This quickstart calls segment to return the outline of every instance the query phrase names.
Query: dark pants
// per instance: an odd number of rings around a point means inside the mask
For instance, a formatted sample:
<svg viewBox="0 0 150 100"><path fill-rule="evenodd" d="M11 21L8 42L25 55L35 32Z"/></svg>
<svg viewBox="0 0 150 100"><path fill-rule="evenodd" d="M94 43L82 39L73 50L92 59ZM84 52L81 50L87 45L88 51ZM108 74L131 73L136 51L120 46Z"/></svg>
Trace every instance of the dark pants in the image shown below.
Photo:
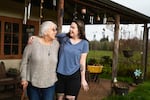
<svg viewBox="0 0 150 100"><path fill-rule="evenodd" d="M58 81L56 83L56 93L64 93L66 95L76 96L77 98L81 85L81 77L80 70L78 70L78 71L71 75L63 75L58 73L57 75L58 79Z"/></svg>
<svg viewBox="0 0 150 100"><path fill-rule="evenodd" d="M27 88L27 93L29 100L54 100L55 88L55 86L53 86L46 88L38 88L31 85L31 84L30 82Z"/></svg>

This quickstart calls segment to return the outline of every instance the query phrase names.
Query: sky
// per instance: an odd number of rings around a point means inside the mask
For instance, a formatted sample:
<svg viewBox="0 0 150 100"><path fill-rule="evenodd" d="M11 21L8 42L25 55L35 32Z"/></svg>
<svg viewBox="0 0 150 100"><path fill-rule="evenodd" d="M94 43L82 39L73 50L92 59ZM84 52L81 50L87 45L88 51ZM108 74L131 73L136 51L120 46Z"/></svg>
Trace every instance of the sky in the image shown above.
<svg viewBox="0 0 150 100"><path fill-rule="evenodd" d="M139 12L144 14L150 17L150 0L110 0L113 1L127 7Z"/></svg>
<svg viewBox="0 0 150 100"><path fill-rule="evenodd" d="M109 41L110 41L114 39L112 28L113 30L114 26L110 25L86 25L86 36L90 41L93 40L98 40L98 41L105 36L106 38L108 35ZM127 7L143 14L150 17L150 0L110 0L115 2L117 3ZM124 38L124 39L136 37L140 39L142 39L143 32L143 28L141 24L137 25L130 24L128 25L120 25L120 29L122 29L119 34L119 38ZM62 32L66 33L67 31L68 33L69 29L70 26L63 25ZM150 36L149 34L149 38L150 40Z"/></svg>

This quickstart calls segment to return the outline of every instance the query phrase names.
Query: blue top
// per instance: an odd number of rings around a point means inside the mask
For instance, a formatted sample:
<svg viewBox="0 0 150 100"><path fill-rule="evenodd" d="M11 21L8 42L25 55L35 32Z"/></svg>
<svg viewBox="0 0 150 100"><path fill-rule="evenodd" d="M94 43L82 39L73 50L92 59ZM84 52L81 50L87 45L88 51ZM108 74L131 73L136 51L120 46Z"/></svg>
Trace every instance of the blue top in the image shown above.
<svg viewBox="0 0 150 100"><path fill-rule="evenodd" d="M58 73L65 75L71 75L77 71L78 69L79 71L80 65L80 57L82 53L87 53L89 50L89 44L87 40L83 40L83 38L79 43L75 44L72 44L69 37L65 34L61 33L63 34L58 34L57 37L60 43L59 59L58 65L57 72Z"/></svg>

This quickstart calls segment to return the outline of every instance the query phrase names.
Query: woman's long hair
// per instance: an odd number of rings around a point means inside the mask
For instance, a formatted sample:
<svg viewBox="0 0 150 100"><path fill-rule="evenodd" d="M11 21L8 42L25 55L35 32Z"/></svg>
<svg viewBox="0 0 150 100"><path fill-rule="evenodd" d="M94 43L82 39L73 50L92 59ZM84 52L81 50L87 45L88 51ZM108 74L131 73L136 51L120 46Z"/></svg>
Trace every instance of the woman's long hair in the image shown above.
<svg viewBox="0 0 150 100"><path fill-rule="evenodd" d="M78 28L79 33L79 37L80 39L84 39L87 40L86 36L85 35L85 26L83 21L81 20L73 20L72 22L76 23ZM66 35L70 37L70 32Z"/></svg>

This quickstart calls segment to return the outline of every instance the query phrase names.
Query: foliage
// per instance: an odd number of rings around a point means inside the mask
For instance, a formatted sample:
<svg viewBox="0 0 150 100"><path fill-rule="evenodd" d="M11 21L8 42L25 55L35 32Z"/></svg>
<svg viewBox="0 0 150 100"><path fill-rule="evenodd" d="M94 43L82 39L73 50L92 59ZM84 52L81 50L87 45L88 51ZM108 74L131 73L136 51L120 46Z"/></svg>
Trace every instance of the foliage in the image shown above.
<svg viewBox="0 0 150 100"><path fill-rule="evenodd" d="M123 53L121 53L123 52L119 53L118 63L117 70L117 79L120 81L124 81L130 82L133 81L134 73L135 69L141 69L143 72L143 67L141 65L141 52L137 51L134 51L134 55L132 57L128 58L124 57ZM107 67L107 63L108 64L105 60L103 63L103 56L109 56L110 59L112 59L112 51L106 51L100 50L102 51L94 50L90 50L89 54L88 52L87 63L88 61L88 59L93 58L97 60L100 60L100 65L101 63L104 67L103 66L103 70L100 76L101 77L106 78L104 77L111 79L112 69L111 67ZM149 59L150 57L148 57L148 61L147 72L146 76L147 78L150 77L150 59ZM121 80L119 80L119 77L122 77ZM129 80L125 78L128 77L129 79ZM149 55L147 56L150 56L150 54L148 53ZM104 64L106 65L103 65Z"/></svg>
<svg viewBox="0 0 150 100"><path fill-rule="evenodd" d="M122 39L121 38L119 47L120 51L125 50L130 50L139 51L141 47L142 40L136 39L138 38L132 38L134 39L129 39L125 40L127 39Z"/></svg>
<svg viewBox="0 0 150 100"><path fill-rule="evenodd" d="M99 65L99 61L97 59L93 58L89 58L87 62L88 65Z"/></svg>
<svg viewBox="0 0 150 100"><path fill-rule="evenodd" d="M95 41L91 41L89 42L90 46L90 50L104 50L108 51L112 50L113 46L113 42L106 41L102 41L102 42L94 40Z"/></svg>
<svg viewBox="0 0 150 100"><path fill-rule="evenodd" d="M97 51L99 50L90 50L90 52L88 54L88 58L86 59L93 58L101 60L99 59L103 56L110 56L111 59L112 57L112 51L107 51L101 50Z"/></svg>
<svg viewBox="0 0 150 100"><path fill-rule="evenodd" d="M103 99L104 100L150 100L150 93L149 89L150 85L149 83L150 81L147 81L143 82L143 84L138 85L134 91L128 93L128 95L123 96L115 95L109 96Z"/></svg>
<svg viewBox="0 0 150 100"><path fill-rule="evenodd" d="M102 56L100 60L100 64L106 67L112 67L112 58L111 60L110 56Z"/></svg>

